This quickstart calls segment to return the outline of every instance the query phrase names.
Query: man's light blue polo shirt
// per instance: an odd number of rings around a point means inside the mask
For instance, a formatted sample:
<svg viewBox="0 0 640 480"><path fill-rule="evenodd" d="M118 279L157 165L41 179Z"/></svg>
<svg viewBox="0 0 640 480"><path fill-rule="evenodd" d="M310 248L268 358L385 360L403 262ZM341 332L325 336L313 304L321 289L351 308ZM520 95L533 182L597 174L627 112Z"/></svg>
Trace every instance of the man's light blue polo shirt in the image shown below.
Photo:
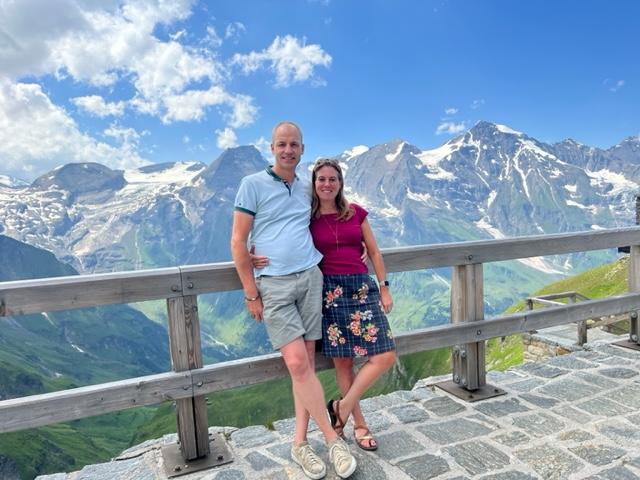
<svg viewBox="0 0 640 480"><path fill-rule="evenodd" d="M314 246L309 228L311 205L311 186L309 182L301 179L296 175L294 182L290 185L275 173L270 165L263 171L243 177L234 204L235 210L247 213L254 216L250 239L250 243L255 245L255 254L269 257L269 266L253 271L256 276L264 275L279 276L302 271L317 265L323 256Z"/></svg>

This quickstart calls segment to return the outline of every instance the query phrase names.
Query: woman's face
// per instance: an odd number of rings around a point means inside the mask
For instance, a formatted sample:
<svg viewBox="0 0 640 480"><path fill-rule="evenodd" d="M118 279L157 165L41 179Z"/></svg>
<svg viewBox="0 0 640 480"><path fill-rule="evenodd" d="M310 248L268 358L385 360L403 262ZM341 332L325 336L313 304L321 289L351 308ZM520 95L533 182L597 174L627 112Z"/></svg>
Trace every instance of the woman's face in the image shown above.
<svg viewBox="0 0 640 480"><path fill-rule="evenodd" d="M341 187L338 171L333 167L326 165L316 171L315 185L314 186L316 194L321 201L331 201L335 199Z"/></svg>

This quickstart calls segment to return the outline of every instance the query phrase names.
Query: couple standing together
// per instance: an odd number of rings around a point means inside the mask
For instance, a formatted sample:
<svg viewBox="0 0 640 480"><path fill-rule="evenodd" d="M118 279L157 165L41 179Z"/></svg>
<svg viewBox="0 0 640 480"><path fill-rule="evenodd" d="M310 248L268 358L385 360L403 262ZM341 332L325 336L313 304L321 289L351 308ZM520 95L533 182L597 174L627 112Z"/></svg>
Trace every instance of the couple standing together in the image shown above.
<svg viewBox="0 0 640 480"><path fill-rule="evenodd" d="M293 122L281 122L273 128L271 148L275 162L262 171L243 178L235 200L231 245L232 254L244 291L246 308L256 321L264 321L273 348L280 351L292 380L295 411L295 431L291 452L292 458L309 478L320 479L326 475L326 465L307 442L308 419L313 418L324 436L329 452L329 459L339 477L347 478L356 470L356 461L343 438L343 429L349 417L353 418L355 443L364 450L375 450L377 445L368 428L359 405L360 396L395 362L395 346L385 314L391 310L392 302L382 257L367 219L367 211L355 204L349 204L344 197L343 175L338 162L330 159L319 159L313 167L311 186L294 173L304 151L301 129ZM344 398L325 403L324 393L315 371L315 344L321 338L323 355L332 357L336 372L336 380ZM378 282L372 281L362 257L362 241L372 262ZM353 358L367 355L367 362L354 374ZM249 242L256 247L253 256L247 246Z"/></svg>

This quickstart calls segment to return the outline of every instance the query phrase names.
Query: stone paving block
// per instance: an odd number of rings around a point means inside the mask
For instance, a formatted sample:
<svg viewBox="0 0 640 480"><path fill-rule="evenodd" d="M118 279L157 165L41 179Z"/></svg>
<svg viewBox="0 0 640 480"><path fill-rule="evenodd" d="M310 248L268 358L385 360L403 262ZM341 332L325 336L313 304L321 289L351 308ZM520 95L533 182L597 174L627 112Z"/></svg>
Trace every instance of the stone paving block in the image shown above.
<svg viewBox="0 0 640 480"><path fill-rule="evenodd" d="M229 469L227 470L223 470L211 477L203 477L202 480L247 480L246 475L242 471L235 469Z"/></svg>
<svg viewBox="0 0 640 480"><path fill-rule="evenodd" d="M261 453L253 451L244 457L255 471L259 471L272 468L279 467L280 465L272 460Z"/></svg>
<svg viewBox="0 0 640 480"><path fill-rule="evenodd" d="M474 405L474 408L482 413L496 418L500 418L511 414L529 411L530 409L523 405L515 398L509 398L505 400L499 400L485 401Z"/></svg>
<svg viewBox="0 0 640 480"><path fill-rule="evenodd" d="M268 473L262 475L257 477L256 480L289 480L289 476L285 470L280 470L280 471Z"/></svg>
<svg viewBox="0 0 640 480"><path fill-rule="evenodd" d="M536 480L539 478L530 474L514 470L510 471L504 472L483 476L478 480Z"/></svg>
<svg viewBox="0 0 640 480"><path fill-rule="evenodd" d="M580 424L583 424L588 422L592 419L591 415L585 412L568 405L562 405L552 409L551 411L556 414L566 418Z"/></svg>
<svg viewBox="0 0 640 480"><path fill-rule="evenodd" d="M622 466L618 466L613 468L602 471L595 475L588 477L584 480L638 480L640 477L639 477L628 469Z"/></svg>
<svg viewBox="0 0 640 480"><path fill-rule="evenodd" d="M538 377L547 378L553 378L569 373L569 371L567 370L551 366L544 363L530 362L516 367L516 370L524 372Z"/></svg>
<svg viewBox="0 0 640 480"><path fill-rule="evenodd" d="M636 384L632 384L610 392L609 391L607 395L610 399L622 404L630 407L634 409L640 409L640 385Z"/></svg>
<svg viewBox="0 0 640 480"><path fill-rule="evenodd" d="M579 358L574 355L561 355L548 359L545 363L551 366L573 370L580 370L594 368L598 367L598 364L579 359Z"/></svg>
<svg viewBox="0 0 640 480"><path fill-rule="evenodd" d="M443 445L479 437L487 434L493 431L493 430L476 422L470 421L463 418L442 422L442 423L420 426L415 429L437 443Z"/></svg>
<svg viewBox="0 0 640 480"><path fill-rule="evenodd" d="M602 466L607 465L626 454L625 450L621 448L605 445L584 444L578 446L569 448L570 451L579 457L593 465Z"/></svg>
<svg viewBox="0 0 640 480"><path fill-rule="evenodd" d="M389 428L395 424L386 416L379 413L374 415L372 414L364 415L371 432L376 433L381 432ZM348 430L352 430L353 422L350 420L347 425L348 425Z"/></svg>
<svg viewBox="0 0 640 480"><path fill-rule="evenodd" d="M438 416L443 417L449 416L460 412L465 410L466 407L448 397L442 396L422 402L422 404L425 408L433 413Z"/></svg>
<svg viewBox="0 0 640 480"><path fill-rule="evenodd" d="M504 371L498 371L494 370L486 373L486 377L487 383L504 384L517 381L521 381L524 377L520 374L514 372L510 370Z"/></svg>
<svg viewBox="0 0 640 480"><path fill-rule="evenodd" d="M295 418L288 418L279 420L273 422L273 426L276 431L281 434L285 436L292 436L295 430ZM317 425L313 419L310 419L308 428L308 432L318 431L319 429Z"/></svg>
<svg viewBox="0 0 640 480"><path fill-rule="evenodd" d="M558 435L558 439L562 441L584 442L591 440L595 438L591 433L581 430L572 430L563 432Z"/></svg>
<svg viewBox="0 0 640 480"><path fill-rule="evenodd" d="M512 447L521 445L530 442L531 438L523 432L517 430L494 436L492 439L506 446Z"/></svg>
<svg viewBox="0 0 640 480"><path fill-rule="evenodd" d="M266 427L261 425L257 426L252 426L240 429L231 434L231 441L235 444L244 448L249 448L264 445L275 441L279 438L275 433L267 429Z"/></svg>
<svg viewBox="0 0 640 480"><path fill-rule="evenodd" d="M593 384L606 389L611 389L619 387L620 385L618 382L594 373L579 371L572 375L572 379L578 379L587 383Z"/></svg>
<svg viewBox="0 0 640 480"><path fill-rule="evenodd" d="M362 411L366 413L376 412L376 411L389 408L396 405L413 401L412 391L397 391L386 395L382 395L365 399L360 402Z"/></svg>
<svg viewBox="0 0 640 480"><path fill-rule="evenodd" d="M597 351L606 355L614 356L637 361L640 361L640 353L633 351L635 350L626 349L622 347L615 346L608 344L602 344L597 346Z"/></svg>
<svg viewBox="0 0 640 480"><path fill-rule="evenodd" d="M634 424L639 425L640 425L640 413L635 413L637 414L630 415L626 417L628 421L629 421Z"/></svg>
<svg viewBox="0 0 640 480"><path fill-rule="evenodd" d="M407 405L402 405L389 409L389 413L393 414L401 423L406 423L419 422L427 420L429 416L425 410L413 404L405 404Z"/></svg>
<svg viewBox="0 0 640 480"><path fill-rule="evenodd" d="M431 387L425 387L419 387L418 388L414 387L411 391L412 400L416 401L425 400L436 397L436 395Z"/></svg>
<svg viewBox="0 0 640 480"><path fill-rule="evenodd" d="M156 480L156 473L145 461L143 456L138 458L119 461L114 461L98 464L85 466L75 477L78 480L101 480L105 479L116 480L127 480L135 478L137 480Z"/></svg>
<svg viewBox="0 0 640 480"><path fill-rule="evenodd" d="M577 403L575 406L580 409L588 412L594 415L607 416L614 416L621 415L632 412L633 410L625 406L611 400L603 395L583 402Z"/></svg>
<svg viewBox="0 0 640 480"><path fill-rule="evenodd" d="M604 368L597 371L597 373L606 377L620 379L627 379L632 378L638 375L638 372L634 370L627 368L620 367L616 368Z"/></svg>
<svg viewBox="0 0 640 480"><path fill-rule="evenodd" d="M392 460L409 456L416 456L424 452L425 447L412 436L404 431L394 432L382 435L377 438L379 447L376 452L379 457L388 460Z"/></svg>
<svg viewBox="0 0 640 480"><path fill-rule="evenodd" d="M637 445L640 441L640 429L633 425L627 422L624 422L618 419L612 419L603 421L595 425L596 429L602 434L613 440L620 445L625 446L632 442Z"/></svg>
<svg viewBox="0 0 640 480"><path fill-rule="evenodd" d="M558 448L546 445L515 451L515 456L520 460L526 463L543 478L547 480L566 480L570 475L583 469L584 464L567 452Z"/></svg>
<svg viewBox="0 0 640 480"><path fill-rule="evenodd" d="M599 352L586 350L582 350L578 351L572 353L573 356L595 362L600 362L610 357Z"/></svg>
<svg viewBox="0 0 640 480"><path fill-rule="evenodd" d="M532 436L539 437L555 433L561 430L565 426L564 422L545 413L538 412L513 418L512 421L515 426L522 429Z"/></svg>
<svg viewBox="0 0 640 480"><path fill-rule="evenodd" d="M499 424L494 420L487 416L479 413L476 414L467 416L466 418L472 420L476 420L484 423L491 427L493 429L498 429L502 428L500 424Z"/></svg>
<svg viewBox="0 0 640 480"><path fill-rule="evenodd" d="M545 384L545 381L539 378L531 378L526 380L509 384L506 387L506 389L511 390L518 392L529 392L538 387Z"/></svg>
<svg viewBox="0 0 640 480"><path fill-rule="evenodd" d="M589 396L592 396L602 391L602 389L593 385L588 385L568 379L562 379L564 380L550 383L540 388L537 392L562 400L572 402L572 401L581 400Z"/></svg>
<svg viewBox="0 0 640 480"><path fill-rule="evenodd" d="M475 441L463 443L457 445L444 448L445 451L454 458L455 462L465 469L470 475L476 475L503 468L510 464L509 456L492 446L486 442L473 440Z"/></svg>
<svg viewBox="0 0 640 480"><path fill-rule="evenodd" d="M423 454L418 457L405 460L397 463L396 466L403 470L408 475L413 479L418 480L427 480L435 478L451 470L447 462L441 457L428 454Z"/></svg>
<svg viewBox="0 0 640 480"><path fill-rule="evenodd" d="M290 454L291 450L292 442L287 442L285 443L280 443L273 446L267 448L266 450L275 456L283 459L287 461L291 461L291 456ZM312 446L317 453L316 447L313 442L310 442Z"/></svg>
<svg viewBox="0 0 640 480"><path fill-rule="evenodd" d="M374 460L375 457L368 455L354 446L351 451L356 458L358 466L355 472L349 478L349 480L391 480L380 465L378 461ZM328 464L327 465L328 474L326 478L329 479L335 478L337 480L339 479L335 473L333 468L327 459Z"/></svg>
<svg viewBox="0 0 640 480"><path fill-rule="evenodd" d="M523 393L518 396L522 399L538 407L547 408L553 407L559 403L558 400L550 397L546 397L532 394L528 393Z"/></svg>

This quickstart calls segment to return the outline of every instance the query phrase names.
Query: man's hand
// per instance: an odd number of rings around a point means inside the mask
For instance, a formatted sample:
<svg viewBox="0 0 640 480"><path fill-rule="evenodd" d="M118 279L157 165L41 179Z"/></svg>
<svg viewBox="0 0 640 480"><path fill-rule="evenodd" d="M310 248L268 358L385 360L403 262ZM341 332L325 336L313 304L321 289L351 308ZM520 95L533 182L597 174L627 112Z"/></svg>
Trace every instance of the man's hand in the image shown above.
<svg viewBox="0 0 640 480"><path fill-rule="evenodd" d="M254 300L250 301L245 299L245 303L250 314L257 322L261 322L263 319L263 306L262 299L259 297Z"/></svg>

